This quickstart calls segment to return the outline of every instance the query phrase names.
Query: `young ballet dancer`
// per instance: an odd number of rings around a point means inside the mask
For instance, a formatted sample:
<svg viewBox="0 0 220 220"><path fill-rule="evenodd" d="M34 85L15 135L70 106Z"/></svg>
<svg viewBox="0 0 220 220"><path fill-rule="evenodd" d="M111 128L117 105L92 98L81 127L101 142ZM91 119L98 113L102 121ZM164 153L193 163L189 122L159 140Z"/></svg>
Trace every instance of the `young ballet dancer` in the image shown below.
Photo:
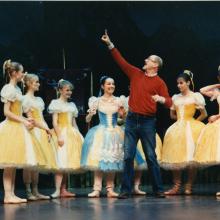
<svg viewBox="0 0 220 220"><path fill-rule="evenodd" d="M220 110L220 83L218 84L211 85L201 88L200 91L201 93L206 96L211 98L211 101L216 100L217 100L218 106L218 114L210 116L208 120L209 123L208 123L202 131L200 136L198 140L197 146L195 151L194 160L200 167L220 164ZM219 83L220 81L220 67L219 65L218 72L218 76L217 76ZM217 192L216 195L218 197L220 196L220 192Z"/></svg>
<svg viewBox="0 0 220 220"><path fill-rule="evenodd" d="M51 140L51 136L52 134L49 128L44 119L43 115L43 111L45 107L44 101L39 97L35 97L35 92L39 91L40 84L39 81L39 77L35 74L25 74L23 79L26 91L26 95L24 96L22 104L23 111L27 116L28 118L32 118L34 121L34 128L31 130L32 136L33 134L40 144L42 150L46 159L46 167L42 170L47 170L47 173L57 169L56 152L55 146ZM49 199L51 197L40 194L38 190L38 186L39 172L36 170L25 169L24 167L23 172L23 179L25 184L26 190L27 200ZM32 189L30 188L32 183Z"/></svg>
<svg viewBox="0 0 220 220"><path fill-rule="evenodd" d="M35 168L39 165L41 165L37 159L35 153L35 147L31 136L29 130L33 128L34 124L32 119L23 117L22 114L22 101L23 97L20 88L16 85L22 81L24 75L23 70L23 66L19 63L8 60L4 62L3 69L5 76L9 79L9 83L4 86L1 91L1 100L4 104L4 114L6 118L0 125L0 167L4 169L3 174L4 196L4 203L19 203L26 202L28 200L17 197L14 192L15 188L15 182L16 168Z"/></svg>
<svg viewBox="0 0 220 220"><path fill-rule="evenodd" d="M58 83L59 98L51 101L48 110L52 115L53 122L53 126L55 134L53 136L57 141L58 145L57 150L58 170L55 175L55 184L56 190L51 196L52 198L65 197L71 197L76 195L67 191L67 173L81 172L80 164L81 152L83 141L83 137L79 131L76 122L75 118L78 117L78 111L76 106L73 102L69 102L70 97L71 98L73 87L72 83L66 80L61 79Z"/></svg>
<svg viewBox="0 0 220 220"><path fill-rule="evenodd" d="M86 118L86 122L90 122L93 116L98 112L99 119L100 123L89 130L85 138L82 151L81 164L82 168L89 170L94 171L94 180L93 191L87 195L90 197L99 197L102 189L102 185L103 175L106 174L106 183L107 197L117 197L118 195L114 190L114 182L115 172L123 170L123 158L124 154L123 145L123 132L121 128L117 124L117 120L118 114L121 115L123 114L123 101L119 97L115 97L113 94L115 90L115 83L113 78L106 76L100 78L101 93L99 97L91 97L88 104L89 106L88 114Z"/></svg>
<svg viewBox="0 0 220 220"><path fill-rule="evenodd" d="M173 178L174 186L169 190L164 193L170 195L175 195L180 193L181 187L181 171L186 167L188 171L188 180L185 186L185 194L190 195L192 192L192 186L195 175L196 170L190 166L193 160L194 151L196 146L196 142L202 129L206 126L201 122L207 115L205 107L205 101L202 95L197 92L193 92L194 88L193 79L193 75L191 71L186 70L177 77L177 86L180 92L179 94L175 94L172 98L173 104L170 110L170 117L177 121L167 129L163 142L161 166L166 169L172 170L173 174ZM200 110L200 115L195 119L194 117L196 110Z"/></svg>

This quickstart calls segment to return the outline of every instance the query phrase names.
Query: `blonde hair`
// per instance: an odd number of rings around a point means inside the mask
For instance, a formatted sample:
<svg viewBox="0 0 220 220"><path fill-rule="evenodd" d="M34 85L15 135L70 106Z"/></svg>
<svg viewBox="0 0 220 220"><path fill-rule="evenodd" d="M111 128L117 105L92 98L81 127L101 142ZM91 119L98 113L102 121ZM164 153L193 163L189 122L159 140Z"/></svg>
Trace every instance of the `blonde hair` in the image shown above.
<svg viewBox="0 0 220 220"><path fill-rule="evenodd" d="M62 90L65 86L69 86L72 91L74 89L74 85L69 81L67 80L61 79L58 81L57 88L57 97L61 96L60 95L59 90Z"/></svg>
<svg viewBox="0 0 220 220"><path fill-rule="evenodd" d="M34 80L38 80L40 78L35 74L31 73L27 73L27 71L24 75L23 81L24 85L25 88L26 86L27 90L31 84Z"/></svg>
<svg viewBox="0 0 220 220"><path fill-rule="evenodd" d="M3 77L5 77L6 78L6 82L7 81L7 77L10 78L12 73L15 71L16 72L23 70L23 68L22 64L21 64L17 62L13 62L10 59L6 60L3 64Z"/></svg>

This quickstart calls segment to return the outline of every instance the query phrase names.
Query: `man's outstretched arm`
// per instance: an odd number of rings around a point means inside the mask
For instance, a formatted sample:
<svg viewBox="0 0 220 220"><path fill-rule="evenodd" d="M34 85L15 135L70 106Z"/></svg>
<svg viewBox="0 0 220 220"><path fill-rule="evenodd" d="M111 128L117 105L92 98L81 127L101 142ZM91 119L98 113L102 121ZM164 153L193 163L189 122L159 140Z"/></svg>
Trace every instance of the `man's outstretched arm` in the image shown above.
<svg viewBox="0 0 220 220"><path fill-rule="evenodd" d="M108 47L111 52L112 57L126 75L131 79L135 71L139 71L139 69L128 63L123 57L120 53L114 46L114 45L111 41L108 35L107 30L105 30L105 34L103 35L101 39Z"/></svg>

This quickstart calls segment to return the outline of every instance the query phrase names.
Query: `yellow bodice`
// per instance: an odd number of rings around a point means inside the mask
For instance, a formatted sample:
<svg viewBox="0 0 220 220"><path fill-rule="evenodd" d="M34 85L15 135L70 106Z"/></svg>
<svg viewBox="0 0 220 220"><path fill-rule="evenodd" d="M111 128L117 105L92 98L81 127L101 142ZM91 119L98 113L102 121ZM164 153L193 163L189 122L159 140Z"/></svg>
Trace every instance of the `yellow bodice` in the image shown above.
<svg viewBox="0 0 220 220"><path fill-rule="evenodd" d="M16 115L19 116L23 115L22 114L22 106L20 105L22 105L21 101L16 100L13 102L11 102L10 111Z"/></svg>
<svg viewBox="0 0 220 220"><path fill-rule="evenodd" d="M58 125L62 127L68 126L72 126L72 113L68 112L60 112L62 113L58 113Z"/></svg>
<svg viewBox="0 0 220 220"><path fill-rule="evenodd" d="M193 104L179 105L175 107L177 115L177 120L188 120L193 119L193 117L196 111L196 106L193 102Z"/></svg>
<svg viewBox="0 0 220 220"><path fill-rule="evenodd" d="M35 119L37 121L42 121L43 119L42 111L36 108L32 108L31 111L33 119Z"/></svg>

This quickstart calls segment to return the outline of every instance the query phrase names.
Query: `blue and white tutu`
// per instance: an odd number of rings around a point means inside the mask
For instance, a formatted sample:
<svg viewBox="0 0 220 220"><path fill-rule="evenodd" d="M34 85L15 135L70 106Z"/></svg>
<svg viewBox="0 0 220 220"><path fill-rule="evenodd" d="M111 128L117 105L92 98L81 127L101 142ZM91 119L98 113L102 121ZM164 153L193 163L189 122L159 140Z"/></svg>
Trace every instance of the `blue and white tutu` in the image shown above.
<svg viewBox="0 0 220 220"><path fill-rule="evenodd" d="M124 133L122 129L117 125L118 108L120 105L120 99L114 96L114 100L110 103L103 103L102 98L90 97L89 104L90 108L97 108L100 122L100 124L90 129L87 134L84 141L82 149L81 160L81 167L88 170L97 170L109 172L114 171L120 171L123 169L124 153L123 145L124 137Z"/></svg>

